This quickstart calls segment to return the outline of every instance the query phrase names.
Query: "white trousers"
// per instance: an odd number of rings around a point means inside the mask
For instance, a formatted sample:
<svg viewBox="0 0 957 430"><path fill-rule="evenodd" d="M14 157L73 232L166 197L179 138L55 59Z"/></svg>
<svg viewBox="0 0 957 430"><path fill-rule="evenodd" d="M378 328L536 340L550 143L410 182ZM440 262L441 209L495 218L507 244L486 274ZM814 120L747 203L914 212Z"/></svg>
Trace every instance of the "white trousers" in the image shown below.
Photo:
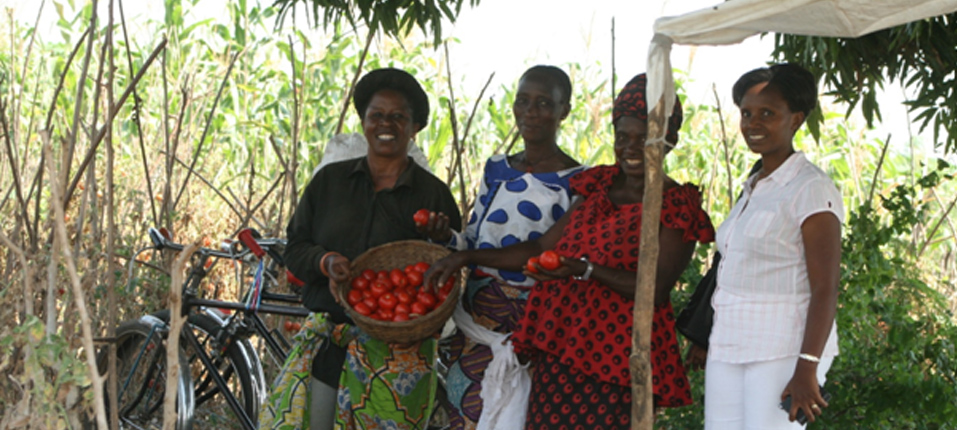
<svg viewBox="0 0 957 430"><path fill-rule="evenodd" d="M792 377L798 357L792 357L775 360L749 363L729 363L707 359L705 375L705 430L800 430L806 426L788 420L788 414L780 408L781 394ZM833 357L821 358L817 372L818 382L823 385L828 371L833 361Z"/></svg>

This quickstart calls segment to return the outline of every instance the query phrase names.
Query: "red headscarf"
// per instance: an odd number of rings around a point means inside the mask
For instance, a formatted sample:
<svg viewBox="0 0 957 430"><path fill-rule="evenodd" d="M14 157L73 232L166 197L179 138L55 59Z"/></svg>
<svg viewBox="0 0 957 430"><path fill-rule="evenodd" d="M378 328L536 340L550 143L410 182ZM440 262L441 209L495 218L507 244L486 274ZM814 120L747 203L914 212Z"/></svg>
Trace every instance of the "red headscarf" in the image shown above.
<svg viewBox="0 0 957 430"><path fill-rule="evenodd" d="M616 123L620 117L625 116L635 117L646 122L648 118L646 96L645 97L647 79L645 73L641 73L630 80L620 92L615 100L613 110L613 122ZM665 136L666 140L672 143L678 143L678 131L680 128L683 120L683 116L680 101L676 95L674 109L669 120L667 132Z"/></svg>

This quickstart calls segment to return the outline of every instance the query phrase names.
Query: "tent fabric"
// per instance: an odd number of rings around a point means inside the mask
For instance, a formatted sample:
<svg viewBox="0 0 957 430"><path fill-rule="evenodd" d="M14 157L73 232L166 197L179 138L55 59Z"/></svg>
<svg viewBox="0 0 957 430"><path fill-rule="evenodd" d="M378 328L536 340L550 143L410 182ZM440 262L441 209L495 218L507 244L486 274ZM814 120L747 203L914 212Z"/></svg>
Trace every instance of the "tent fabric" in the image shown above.
<svg viewBox="0 0 957 430"><path fill-rule="evenodd" d="M671 72L670 53L672 43L707 45L721 45L738 43L755 34L770 32L814 36L855 38L880 30L914 21L957 11L957 0L730 0L711 7L675 17L662 17L655 21L655 33L648 54L648 110L652 110L663 95L666 104L664 112L671 113L674 96L674 84Z"/></svg>

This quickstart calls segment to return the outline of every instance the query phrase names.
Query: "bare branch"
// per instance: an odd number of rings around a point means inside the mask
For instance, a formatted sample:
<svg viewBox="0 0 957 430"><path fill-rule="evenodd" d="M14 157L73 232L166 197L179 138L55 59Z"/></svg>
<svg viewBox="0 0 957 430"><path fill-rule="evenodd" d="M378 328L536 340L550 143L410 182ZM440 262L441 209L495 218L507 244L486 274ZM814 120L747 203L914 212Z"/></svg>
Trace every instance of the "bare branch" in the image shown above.
<svg viewBox="0 0 957 430"><path fill-rule="evenodd" d="M241 52L238 52L233 55L213 103L208 114L206 124L198 143L188 170L187 175L182 184L172 205L172 209L176 207L189 182L190 177L197 162L214 117L219 101L229 79L232 70Z"/></svg>
<svg viewBox="0 0 957 430"><path fill-rule="evenodd" d="M880 173L888 150L891 139L891 135L889 133L884 144L878 164L875 169L874 176L872 180L870 189L868 193L868 197L865 203L865 207L871 207L875 190L880 177Z"/></svg>
<svg viewBox="0 0 957 430"><path fill-rule="evenodd" d="M98 427L105 429L107 424L102 379L97 368L91 321L86 304L74 258L70 250L64 218L64 209L60 194L60 184L54 178L58 177L54 164L50 162L49 167L51 197L50 203L54 213L52 217L55 230L55 248L60 248L73 292L74 303L80 315L82 334L82 342L94 395L94 406ZM44 150L49 156L52 150L48 138L44 143ZM51 266L56 264L57 258L55 252L51 257Z"/></svg>
<svg viewBox="0 0 957 430"><path fill-rule="evenodd" d="M100 129L94 138L84 160L80 165L76 174L65 194L64 206L68 207L69 196L72 196L80 177L94 157L96 150L106 133L106 126L110 125L121 107L132 91L145 74L151 64L156 57L166 46L167 40L163 39L153 51L144 64L116 102L110 112L104 127Z"/></svg>
<svg viewBox="0 0 957 430"><path fill-rule="evenodd" d="M133 119L136 126L143 167L144 176L146 180L147 192L150 197L148 200L150 204L153 223L154 225L158 224L159 220L155 203L151 175L144 140L141 119L141 100L134 86L133 93ZM122 1L119 2L120 21L126 48L127 59L130 75L134 75L134 70L131 51L126 24Z"/></svg>

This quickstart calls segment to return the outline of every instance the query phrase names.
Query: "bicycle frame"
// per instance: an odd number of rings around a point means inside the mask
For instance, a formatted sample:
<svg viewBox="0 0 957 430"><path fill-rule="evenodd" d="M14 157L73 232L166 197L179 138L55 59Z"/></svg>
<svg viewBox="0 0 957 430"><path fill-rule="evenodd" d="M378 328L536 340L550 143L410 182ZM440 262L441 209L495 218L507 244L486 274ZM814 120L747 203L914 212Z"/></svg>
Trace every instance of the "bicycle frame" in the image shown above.
<svg viewBox="0 0 957 430"><path fill-rule="evenodd" d="M182 288L183 297L180 312L187 317L195 308L219 322L222 328L218 333L212 333L217 351L226 351L232 342L240 345L245 363L241 364L249 370L253 384L256 412L265 400L267 387L259 354L253 349L245 347L249 343L237 342L254 334L264 339L269 351L280 364L286 361L288 345L281 345L278 339L284 339L273 334L262 319L260 313L300 317L307 317L311 312L300 306L281 305L257 302L254 306L244 303L202 298L199 293L199 287L207 275L206 262L210 257L223 258L235 261L246 261L254 254L257 259L268 253L273 263L281 265L281 256L274 249L285 242L278 239L253 240L251 235L241 233L240 237L246 248L236 253L233 244L228 252L204 248L197 250L192 257L192 266ZM219 393L223 396L235 416L239 418L244 429L254 430L257 424L252 416L242 406L236 396L229 388L226 379L219 372L214 360L192 330L184 330L181 334L208 372L217 390L200 399L192 399L192 403L186 410L189 415L187 421L192 422L192 412L196 406ZM167 249L181 251L186 247L168 239L155 229L151 228L149 233L154 245L152 249L161 250ZM258 292L260 301L278 302L301 305L301 299L295 295L273 293L265 289ZM227 317L212 310L216 309L233 311ZM191 396L193 387L184 387L189 389ZM253 293L251 289L243 297Z"/></svg>

